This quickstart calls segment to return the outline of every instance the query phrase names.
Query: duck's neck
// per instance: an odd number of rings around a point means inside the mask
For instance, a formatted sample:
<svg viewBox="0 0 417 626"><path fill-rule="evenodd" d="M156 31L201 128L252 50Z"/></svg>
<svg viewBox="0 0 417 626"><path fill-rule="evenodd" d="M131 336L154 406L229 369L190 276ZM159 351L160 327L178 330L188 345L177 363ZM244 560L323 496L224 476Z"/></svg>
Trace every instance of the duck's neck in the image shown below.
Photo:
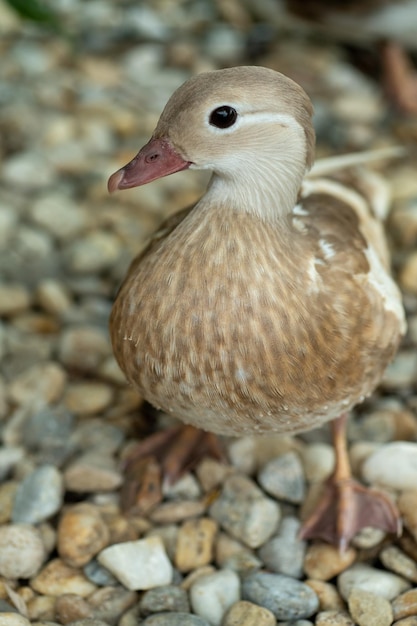
<svg viewBox="0 0 417 626"><path fill-rule="evenodd" d="M302 155L287 155L278 157L266 154L261 158L257 158L250 168L235 169L230 173L220 173L214 172L207 190L205 201L231 209L235 211L249 213L265 221L273 222L281 219L292 211L296 203L301 184L305 174L305 160Z"/></svg>

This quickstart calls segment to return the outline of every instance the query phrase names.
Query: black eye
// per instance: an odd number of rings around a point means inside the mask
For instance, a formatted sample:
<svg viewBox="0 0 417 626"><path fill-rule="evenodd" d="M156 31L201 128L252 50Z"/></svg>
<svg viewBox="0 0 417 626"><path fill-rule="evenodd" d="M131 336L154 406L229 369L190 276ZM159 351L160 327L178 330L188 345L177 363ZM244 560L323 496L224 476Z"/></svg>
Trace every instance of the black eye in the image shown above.
<svg viewBox="0 0 417 626"><path fill-rule="evenodd" d="M209 119L209 123L215 127L223 129L231 127L235 122L237 118L237 113L235 109L229 106L225 105L213 110L210 115Z"/></svg>

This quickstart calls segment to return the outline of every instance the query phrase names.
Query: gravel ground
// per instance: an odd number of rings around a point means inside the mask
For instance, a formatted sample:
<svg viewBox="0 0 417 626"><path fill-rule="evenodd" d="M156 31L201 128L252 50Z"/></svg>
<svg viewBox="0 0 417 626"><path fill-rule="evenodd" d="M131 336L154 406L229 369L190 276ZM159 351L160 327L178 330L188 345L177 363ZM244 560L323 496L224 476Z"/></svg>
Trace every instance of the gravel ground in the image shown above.
<svg viewBox="0 0 417 626"><path fill-rule="evenodd" d="M333 39L286 27L282 13L268 0L237 2L156 0L148 2L56 0L57 27L22 20L0 0L0 363L0 626L71 624L79 626L273 626L277 624L332 626L415 626L417 622L417 194L416 160L417 120L395 111L374 72L365 75L353 62L352 50ZM393 189L393 207L387 226L393 252L394 270L404 294L410 331L376 395L352 417L349 433L351 457L357 477L387 490L396 498L406 529L399 540L372 529L359 535L344 554L325 544L298 540L300 521L332 467L334 458L327 427L298 437L245 438L226 441L230 466L204 458L195 471L164 490L163 499L139 514L123 515L119 503L123 475L120 463L135 441L153 428L136 392L127 387L111 353L106 323L115 292L131 258L164 217L198 198L207 179L189 171L110 198L106 190L107 176L130 159L148 138L168 97L179 84L198 71L245 63L263 64L286 73L302 84L314 100L319 155L400 144L406 146L406 157L379 166ZM370 40L354 57L364 67L373 67L376 47ZM169 419L160 415L153 418L162 427Z"/></svg>

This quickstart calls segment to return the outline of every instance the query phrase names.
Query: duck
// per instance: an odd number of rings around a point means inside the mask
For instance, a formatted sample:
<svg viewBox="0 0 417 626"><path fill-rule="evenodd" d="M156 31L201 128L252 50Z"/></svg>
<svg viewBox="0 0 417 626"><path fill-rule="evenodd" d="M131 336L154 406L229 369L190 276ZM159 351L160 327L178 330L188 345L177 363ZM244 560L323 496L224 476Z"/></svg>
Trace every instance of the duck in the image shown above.
<svg viewBox="0 0 417 626"><path fill-rule="evenodd" d="M400 292L390 273L389 253L382 221L388 205L387 186L380 176L339 156L340 162L314 164L315 146L312 103L303 88L283 74L262 66L238 66L195 75L178 88L167 102L151 138L136 156L108 179L109 192L140 186L182 170L209 170L212 176L201 200L167 219L132 263L117 294L110 316L110 335L115 356L129 383L152 405L181 421L180 436L190 443L191 452L206 431L209 446L214 447L212 437L301 433L331 422L336 458L335 467L311 516L303 522L302 537L320 538L344 549L363 526L372 526L398 534L402 522L390 496L362 485L352 477L346 441L346 423L350 410L375 391L405 332L405 317Z"/></svg>

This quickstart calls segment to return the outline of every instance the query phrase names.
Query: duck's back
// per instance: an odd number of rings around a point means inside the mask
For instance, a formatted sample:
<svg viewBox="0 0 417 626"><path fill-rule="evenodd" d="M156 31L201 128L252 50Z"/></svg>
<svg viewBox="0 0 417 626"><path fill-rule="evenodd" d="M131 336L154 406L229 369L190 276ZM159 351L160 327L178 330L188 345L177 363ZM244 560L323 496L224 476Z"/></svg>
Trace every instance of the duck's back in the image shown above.
<svg viewBox="0 0 417 626"><path fill-rule="evenodd" d="M309 429L346 411L374 389L397 347L404 323L399 293L388 274L386 249L381 224L371 216L368 198L354 190L344 192L340 181L307 181L293 213L274 225L247 213L201 204L168 220L145 251L133 263L112 310L111 333L116 356L127 377L151 403L199 427L226 434L271 430L288 432Z"/></svg>

